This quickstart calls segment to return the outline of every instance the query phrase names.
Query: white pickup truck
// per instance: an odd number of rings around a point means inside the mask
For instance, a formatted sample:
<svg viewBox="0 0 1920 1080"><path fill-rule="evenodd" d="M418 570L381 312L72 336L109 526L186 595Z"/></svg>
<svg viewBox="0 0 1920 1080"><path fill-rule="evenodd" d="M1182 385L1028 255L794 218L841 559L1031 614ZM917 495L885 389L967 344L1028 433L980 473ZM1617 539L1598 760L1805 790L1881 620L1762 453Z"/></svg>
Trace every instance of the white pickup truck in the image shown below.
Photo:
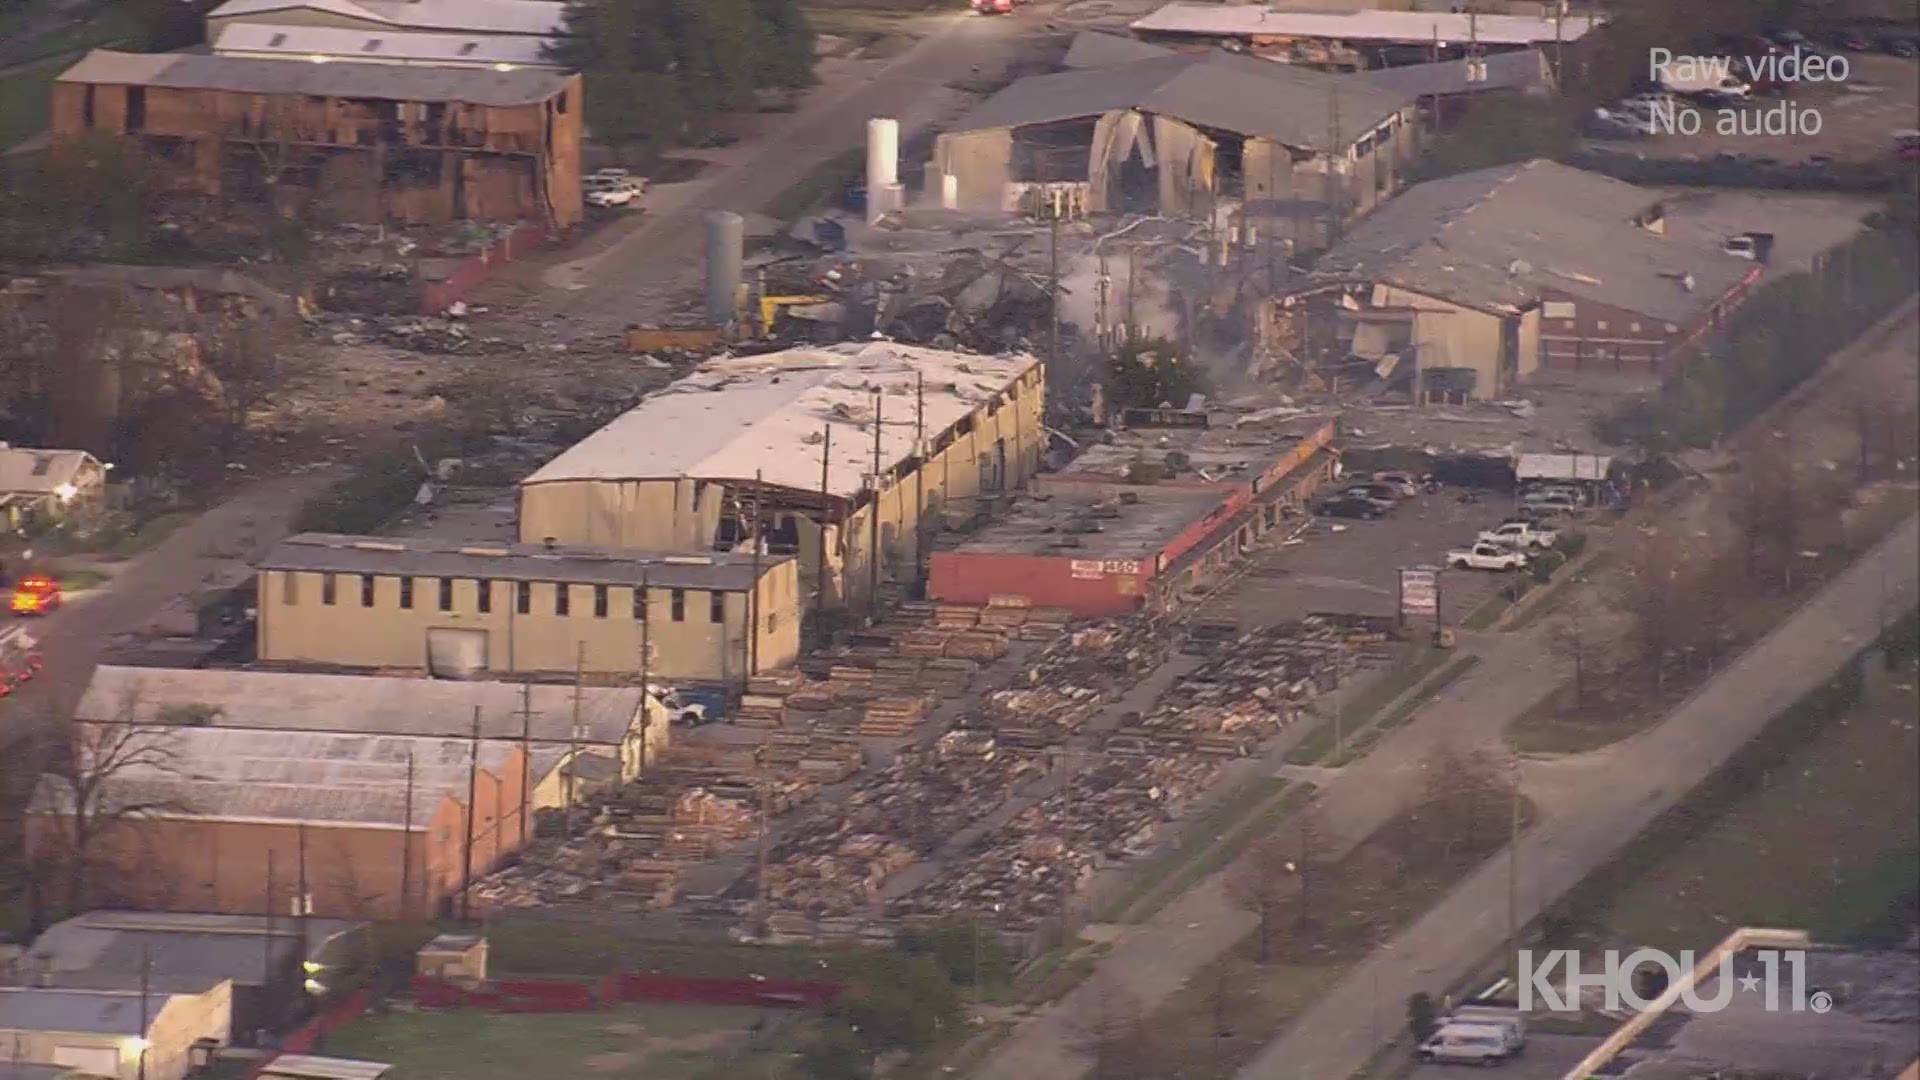
<svg viewBox="0 0 1920 1080"><path fill-rule="evenodd" d="M1558 531L1529 521L1515 520L1504 522L1493 529L1478 533L1477 541L1499 544L1516 548L1551 548L1557 544Z"/></svg>
<svg viewBox="0 0 1920 1080"><path fill-rule="evenodd" d="M1525 554L1496 543L1481 541L1468 548L1456 549L1448 552L1446 559L1448 565L1458 569L1470 569L1496 571L1508 571L1523 568L1529 560Z"/></svg>

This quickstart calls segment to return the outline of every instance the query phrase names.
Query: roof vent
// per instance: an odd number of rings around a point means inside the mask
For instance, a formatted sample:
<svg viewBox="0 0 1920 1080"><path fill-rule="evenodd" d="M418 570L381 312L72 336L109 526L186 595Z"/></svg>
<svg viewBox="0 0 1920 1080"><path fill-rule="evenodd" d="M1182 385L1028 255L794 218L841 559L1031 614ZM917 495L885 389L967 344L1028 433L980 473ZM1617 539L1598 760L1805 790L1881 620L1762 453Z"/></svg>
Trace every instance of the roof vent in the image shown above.
<svg viewBox="0 0 1920 1080"><path fill-rule="evenodd" d="M368 40L363 46L362 52L370 53L378 51L382 46L383 43L381 38L374 38Z"/></svg>
<svg viewBox="0 0 1920 1080"><path fill-rule="evenodd" d="M405 545L391 542L362 540L353 542L350 546L359 550L392 552L403 552L408 549Z"/></svg>
<svg viewBox="0 0 1920 1080"><path fill-rule="evenodd" d="M287 37L286 33L274 33L270 39L269 44L269 48L277 48L281 47L286 43Z"/></svg>

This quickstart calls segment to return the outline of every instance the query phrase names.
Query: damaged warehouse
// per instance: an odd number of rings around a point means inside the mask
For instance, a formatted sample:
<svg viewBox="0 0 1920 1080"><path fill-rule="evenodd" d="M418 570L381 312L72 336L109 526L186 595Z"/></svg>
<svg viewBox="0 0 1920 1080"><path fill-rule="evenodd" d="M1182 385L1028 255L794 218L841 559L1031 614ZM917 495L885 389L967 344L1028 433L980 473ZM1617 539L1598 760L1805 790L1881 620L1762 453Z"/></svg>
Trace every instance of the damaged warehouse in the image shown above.
<svg viewBox="0 0 1920 1080"><path fill-rule="evenodd" d="M985 356L874 342L719 358L651 397L527 477L520 485L518 517L521 540L661 551L706 552L761 547L769 556L799 559L802 594L824 609L872 599L881 586L915 580L932 531L989 513L997 496L1023 485L1037 470L1045 448L1043 368L1032 355Z"/></svg>
<svg viewBox="0 0 1920 1080"><path fill-rule="evenodd" d="M53 88L52 135L56 142L105 131L122 137L152 158L172 188L234 204L268 205L287 217L313 207L345 222L428 224L457 219L537 221L557 229L574 225L583 215L580 183L581 91L579 77L552 70L453 69L389 64L319 64L201 54L135 54L96 49L60 75Z"/></svg>
<svg viewBox="0 0 1920 1080"><path fill-rule="evenodd" d="M929 176L953 178L960 209L993 212L1033 210L1040 193L1084 212L1117 212L1206 217L1225 224L1244 218L1252 228L1272 229L1300 250L1318 249L1346 222L1391 196L1418 147L1414 105L1408 95L1321 73L1222 53L1169 56L1040 76L1015 82L964 116L936 141Z"/></svg>
<svg viewBox="0 0 1920 1080"><path fill-rule="evenodd" d="M1656 378L1668 372L1742 301L1762 267L1722 250L1722 237L1701 223L1668 215L1657 193L1611 178L1539 159L1418 184L1355 228L1291 291L1260 304L1254 333L1264 366L1298 365L1302 376L1355 388L1376 384L1405 390L1417 402L1502 397L1541 368L1598 370Z"/></svg>

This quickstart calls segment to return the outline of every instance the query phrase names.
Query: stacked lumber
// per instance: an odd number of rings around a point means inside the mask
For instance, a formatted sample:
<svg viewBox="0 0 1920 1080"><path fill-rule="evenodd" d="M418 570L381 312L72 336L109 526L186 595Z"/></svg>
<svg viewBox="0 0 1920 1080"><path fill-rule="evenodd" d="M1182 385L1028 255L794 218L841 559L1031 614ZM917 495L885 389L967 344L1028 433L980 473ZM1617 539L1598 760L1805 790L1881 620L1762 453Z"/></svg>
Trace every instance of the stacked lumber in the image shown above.
<svg viewBox="0 0 1920 1080"><path fill-rule="evenodd" d="M786 699L784 695L773 695L750 692L743 696L733 715L733 722L740 727L759 729L777 729L786 724Z"/></svg>
<svg viewBox="0 0 1920 1080"><path fill-rule="evenodd" d="M973 606L963 605L942 604L934 611L932 623L935 628L946 630L956 630L968 628L978 625L981 609Z"/></svg>
<svg viewBox="0 0 1920 1080"><path fill-rule="evenodd" d="M1006 635L996 630L982 628L976 630L955 632L948 640L945 651L947 657L986 661L996 660L1005 655L1008 649Z"/></svg>
<svg viewBox="0 0 1920 1080"><path fill-rule="evenodd" d="M747 688L748 694L784 697L801 688L806 682L805 676L798 669L784 668L753 675L748 681Z"/></svg>
<svg viewBox="0 0 1920 1080"><path fill-rule="evenodd" d="M1026 617L1015 635L1017 639L1029 641L1051 641L1065 633L1072 617L1068 609L1049 607L1027 608Z"/></svg>
<svg viewBox="0 0 1920 1080"><path fill-rule="evenodd" d="M870 702L864 712L858 731L863 736L896 737L908 735L924 717L925 703L921 697L881 697Z"/></svg>

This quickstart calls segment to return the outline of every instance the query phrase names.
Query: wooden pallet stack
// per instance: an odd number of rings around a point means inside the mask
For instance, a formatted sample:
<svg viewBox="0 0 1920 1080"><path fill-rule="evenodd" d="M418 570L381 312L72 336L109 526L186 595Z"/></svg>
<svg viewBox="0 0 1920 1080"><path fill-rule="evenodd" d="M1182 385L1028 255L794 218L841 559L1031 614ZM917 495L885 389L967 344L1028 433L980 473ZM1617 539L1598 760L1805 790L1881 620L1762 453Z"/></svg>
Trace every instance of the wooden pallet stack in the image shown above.
<svg viewBox="0 0 1920 1080"><path fill-rule="evenodd" d="M937 658L944 655L946 645L951 635L946 631L935 629L919 629L905 632L895 639L895 651L900 657Z"/></svg>
<svg viewBox="0 0 1920 1080"><path fill-rule="evenodd" d="M981 667L976 661L958 658L942 658L928 661L920 668L918 685L920 689L946 697L954 697L965 693Z"/></svg>
<svg viewBox="0 0 1920 1080"><path fill-rule="evenodd" d="M754 729L778 729L786 724L786 698L782 696L766 695L749 692L743 695L731 719L737 726Z"/></svg>
<svg viewBox="0 0 1920 1080"><path fill-rule="evenodd" d="M998 630L982 628L973 630L956 632L950 637L945 650L947 657L989 662L1004 656L1008 649L1006 635Z"/></svg>
<svg viewBox="0 0 1920 1080"><path fill-rule="evenodd" d="M1026 616L1015 635L1017 639L1027 641L1050 641L1065 633L1073 617L1069 609L1052 607L1035 607L1027 609Z"/></svg>
<svg viewBox="0 0 1920 1080"><path fill-rule="evenodd" d="M977 626L981 615L981 609L977 606L942 604L933 613L932 624L936 629L947 630L960 630Z"/></svg>
<svg viewBox="0 0 1920 1080"><path fill-rule="evenodd" d="M858 728L861 736L898 737L908 735L925 716L925 700L918 697L884 697L875 699L867 705Z"/></svg>

